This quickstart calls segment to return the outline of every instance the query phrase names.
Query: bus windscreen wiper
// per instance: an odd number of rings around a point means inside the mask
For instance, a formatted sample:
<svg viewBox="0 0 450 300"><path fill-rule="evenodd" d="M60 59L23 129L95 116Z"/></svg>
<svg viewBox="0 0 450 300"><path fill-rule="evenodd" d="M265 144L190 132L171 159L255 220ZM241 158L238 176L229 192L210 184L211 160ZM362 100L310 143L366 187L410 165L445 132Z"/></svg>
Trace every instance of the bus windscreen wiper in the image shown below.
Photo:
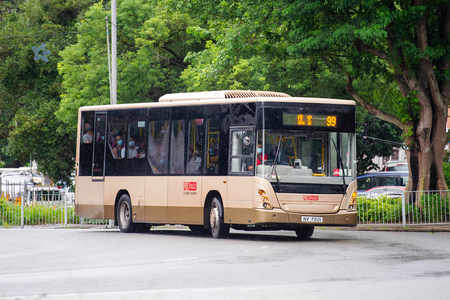
<svg viewBox="0 0 450 300"><path fill-rule="evenodd" d="M332 139L331 139L336 150L338 156L338 160L342 169L343 177L342 175L343 181L343 193L345 196L346 192L345 173L345 171L342 158L339 150L337 146L336 145L335 141Z"/></svg>
<svg viewBox="0 0 450 300"><path fill-rule="evenodd" d="M271 173L273 174L275 171L275 174L277 182L278 188L278 192L281 192L281 185L278 176L276 168L277 166L277 162L279 158L280 153L281 155L280 149L281 147L282 135L280 135L276 153L275 156L273 166Z"/></svg>

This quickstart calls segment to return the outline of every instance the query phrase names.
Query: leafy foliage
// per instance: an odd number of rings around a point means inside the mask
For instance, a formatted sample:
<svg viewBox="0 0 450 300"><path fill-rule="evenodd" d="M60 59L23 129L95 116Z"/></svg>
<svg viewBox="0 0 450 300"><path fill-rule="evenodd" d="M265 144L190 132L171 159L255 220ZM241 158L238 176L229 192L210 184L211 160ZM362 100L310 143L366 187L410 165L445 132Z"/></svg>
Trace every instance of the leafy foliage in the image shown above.
<svg viewBox="0 0 450 300"><path fill-rule="evenodd" d="M30 205L24 204L23 212L24 216L24 225L36 225L59 224L65 224L65 217L67 219L68 224L80 224L80 217L75 214L74 206L69 206L66 208L58 201L54 202L50 201L39 201L38 203L34 203ZM0 225L5 227L21 225L21 219L22 209L20 201L9 201L4 197L0 197ZM110 220L102 220L86 219L82 221L84 224L107 225Z"/></svg>
<svg viewBox="0 0 450 300"><path fill-rule="evenodd" d="M358 197L358 217L361 223L392 223L401 222L402 218L402 210L401 198L390 198L386 196L380 196L379 198L375 199L368 198L364 197Z"/></svg>
<svg viewBox="0 0 450 300"><path fill-rule="evenodd" d="M166 93L179 91L181 84L179 78L181 73L185 68L184 58L188 51L196 50L201 45L196 39L186 34L186 29L196 24L194 20L185 14L167 12L157 3L150 4L143 0L137 1L125 0L119 2L117 10L118 34L118 93L117 98L119 103L148 102L156 99ZM95 31L91 34L79 35L76 43L65 48L61 53L63 59L58 66L59 73L63 76L63 89L61 104L56 116L66 124L68 130L74 131L77 123L77 111L80 106L106 104L110 103L106 34L101 31ZM104 26L105 17L111 13L105 10L102 4L98 3L90 7L83 19L76 24L77 30L82 31L88 31Z"/></svg>
<svg viewBox="0 0 450 300"><path fill-rule="evenodd" d="M73 143L74 135L64 133L61 129L63 124L55 118L54 112L59 108L59 95L61 91L61 78L57 72L56 66L60 59L58 52L71 43L72 35L61 34L72 31L72 25L78 15L83 13L85 8L92 4L95 0L69 1L50 0L46 1L29 0L15 2L9 6L8 13L2 15L0 26L0 33L6 37L0 37L0 140L3 145L9 145L0 150L0 156L5 157L11 156L22 162L28 162L32 159L37 161L41 169L50 177L57 179L67 178L72 173L75 148ZM51 53L48 57L48 63L41 60L34 60L35 54L31 47L38 47L44 42L47 48Z"/></svg>
<svg viewBox="0 0 450 300"><path fill-rule="evenodd" d="M360 222L368 224L385 223L398 223L402 222L402 198L393 198L383 195L376 198L362 197L358 197L358 217ZM449 195L441 195L437 193L421 195L417 205L414 203L405 203L405 216L409 222L418 223L432 223L447 222L450 218Z"/></svg>
<svg viewBox="0 0 450 300"><path fill-rule="evenodd" d="M248 89L282 91L294 96L315 96L335 98L346 98L345 91L342 87L344 82L342 78L330 71L329 67L320 60L300 57L288 54L289 41L285 38L288 34L288 20L282 18L283 2L251 1L241 1L237 3L230 1L211 1L201 9L195 5L195 0L194 5L186 9L192 13L197 13L201 18L205 12L208 16L210 21L203 23L202 26L188 28L188 32L198 38L207 40L204 50L194 53L189 53L185 60L191 64L182 74L182 78L189 91L232 89Z"/></svg>
<svg viewBox="0 0 450 300"><path fill-rule="evenodd" d="M287 38L291 43L287 48L288 52L303 57L315 57L324 60L333 72L342 74L346 81L345 88L362 106L376 116L401 128L410 153L412 170L409 187L414 190L419 189L447 189L441 170L445 135L445 122L450 96L450 87L448 61L449 50L448 14L450 7L447 1L428 1L424 2L408 1L336 1L300 0L287 3L282 15L289 20L289 33ZM395 88L390 84L396 82ZM373 88L363 89L368 86Z"/></svg>
<svg viewBox="0 0 450 300"><path fill-rule="evenodd" d="M371 160L377 156L390 156L393 152L393 145L387 142L374 141L370 140L364 140L361 138L357 138L357 172L360 174L373 170L378 170L381 166L377 165ZM389 123L376 118L370 114L366 113L362 123L367 124L367 131L360 125L362 135L367 135L367 136L385 140L398 143L402 143L401 134L401 130L397 127Z"/></svg>
<svg viewBox="0 0 450 300"><path fill-rule="evenodd" d="M449 6L445 1L435 0L418 5L410 1L391 2L344 0L329 1L309 0L250 1L214 0L209 1L191 0L118 0L118 103L153 101L163 94L173 92L230 89L252 89L281 91L293 95L348 99L354 98L362 104L358 109L359 119L366 123L365 110L401 128L406 139L420 151L418 131L425 105L424 95L433 95L428 88L434 83L426 78L433 77L441 94L448 84L450 71L444 66L448 60L449 38L442 29ZM79 106L109 103L109 85L105 27L105 17L109 15L109 2L90 0L67 1L61 0L12 0L0 4L0 35L13 37L0 37L0 140L1 144L0 155L9 166L17 158L23 163L35 158L46 174L57 179L69 176L73 166L77 113ZM44 43L51 52L49 62L34 61L32 47ZM385 150L360 146L362 169L373 168L366 159ZM422 47L418 27L426 23L427 45ZM449 97L444 96L443 107L447 110ZM396 129L381 127L396 136ZM442 108L434 107L432 111L437 114ZM429 132L442 132L431 128Z"/></svg>

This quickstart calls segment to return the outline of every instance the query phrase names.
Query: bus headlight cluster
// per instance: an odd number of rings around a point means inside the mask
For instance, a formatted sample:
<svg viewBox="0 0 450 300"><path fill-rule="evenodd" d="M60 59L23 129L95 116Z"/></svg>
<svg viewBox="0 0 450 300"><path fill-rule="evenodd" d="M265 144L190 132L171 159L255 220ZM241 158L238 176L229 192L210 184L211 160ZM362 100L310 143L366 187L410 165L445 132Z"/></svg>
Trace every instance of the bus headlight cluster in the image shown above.
<svg viewBox="0 0 450 300"><path fill-rule="evenodd" d="M270 209L272 209L272 205L270 203L269 199L265 190L260 189L259 191L258 189L258 193L262 202L263 208Z"/></svg>
<svg viewBox="0 0 450 300"><path fill-rule="evenodd" d="M351 210L356 210L357 206L357 192L353 192L350 200L349 201L348 209Z"/></svg>

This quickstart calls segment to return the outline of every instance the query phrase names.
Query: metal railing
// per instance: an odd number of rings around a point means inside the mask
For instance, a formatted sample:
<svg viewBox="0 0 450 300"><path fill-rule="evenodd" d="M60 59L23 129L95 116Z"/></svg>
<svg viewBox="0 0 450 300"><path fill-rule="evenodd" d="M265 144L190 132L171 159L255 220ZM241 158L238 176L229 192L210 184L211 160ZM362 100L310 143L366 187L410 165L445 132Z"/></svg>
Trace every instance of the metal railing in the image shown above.
<svg viewBox="0 0 450 300"><path fill-rule="evenodd" d="M111 226L110 220L83 219L75 215L74 203L75 197L74 193L64 192L54 187L48 187L36 186L25 183L6 183L4 182L0 184L0 225L8 227L13 226L54 225L58 225L67 227L70 225L78 225L82 227L86 225L100 225Z"/></svg>
<svg viewBox="0 0 450 300"><path fill-rule="evenodd" d="M449 204L450 196L450 191L433 191L411 192L402 191L393 193L383 192L371 193L358 197L358 224L373 225L393 225L407 227L413 225L450 225L450 208Z"/></svg>
<svg viewBox="0 0 450 300"><path fill-rule="evenodd" d="M86 225L103 225L112 227L110 220L83 219L75 215L74 204L74 193L65 193L55 188L34 186L26 183L16 184L0 184L0 226L9 226L48 225L50 224L64 226L77 225L82 227ZM450 191L437 191L407 192L402 191L369 193L358 197L358 224L371 225L386 225L407 227L413 225L450 225Z"/></svg>

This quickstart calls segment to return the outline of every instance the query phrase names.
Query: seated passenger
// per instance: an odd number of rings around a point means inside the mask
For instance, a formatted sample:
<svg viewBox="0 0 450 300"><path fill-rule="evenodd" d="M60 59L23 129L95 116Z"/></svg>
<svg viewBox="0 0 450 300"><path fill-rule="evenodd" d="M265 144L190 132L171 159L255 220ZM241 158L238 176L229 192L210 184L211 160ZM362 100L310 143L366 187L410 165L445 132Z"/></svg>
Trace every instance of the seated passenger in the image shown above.
<svg viewBox="0 0 450 300"><path fill-rule="evenodd" d="M145 147L141 147L143 148L139 148L137 151L137 155L136 157L140 159L141 159L145 158L146 154L145 151Z"/></svg>
<svg viewBox="0 0 450 300"><path fill-rule="evenodd" d="M83 136L83 143L92 143L93 141L93 132L92 125L89 123L85 123L85 130L86 132Z"/></svg>
<svg viewBox="0 0 450 300"><path fill-rule="evenodd" d="M138 152L136 151L140 148L136 146L136 143L134 138L130 137L130 139L128 143L128 153L127 158L133 158L137 157ZM121 154L122 158L125 157L125 147L123 147L121 151Z"/></svg>
<svg viewBox="0 0 450 300"><path fill-rule="evenodd" d="M122 155L122 150L124 149L123 145L123 141L121 137L122 136L116 136L116 144L112 150L114 155L115 160L116 159L120 159L123 158Z"/></svg>

